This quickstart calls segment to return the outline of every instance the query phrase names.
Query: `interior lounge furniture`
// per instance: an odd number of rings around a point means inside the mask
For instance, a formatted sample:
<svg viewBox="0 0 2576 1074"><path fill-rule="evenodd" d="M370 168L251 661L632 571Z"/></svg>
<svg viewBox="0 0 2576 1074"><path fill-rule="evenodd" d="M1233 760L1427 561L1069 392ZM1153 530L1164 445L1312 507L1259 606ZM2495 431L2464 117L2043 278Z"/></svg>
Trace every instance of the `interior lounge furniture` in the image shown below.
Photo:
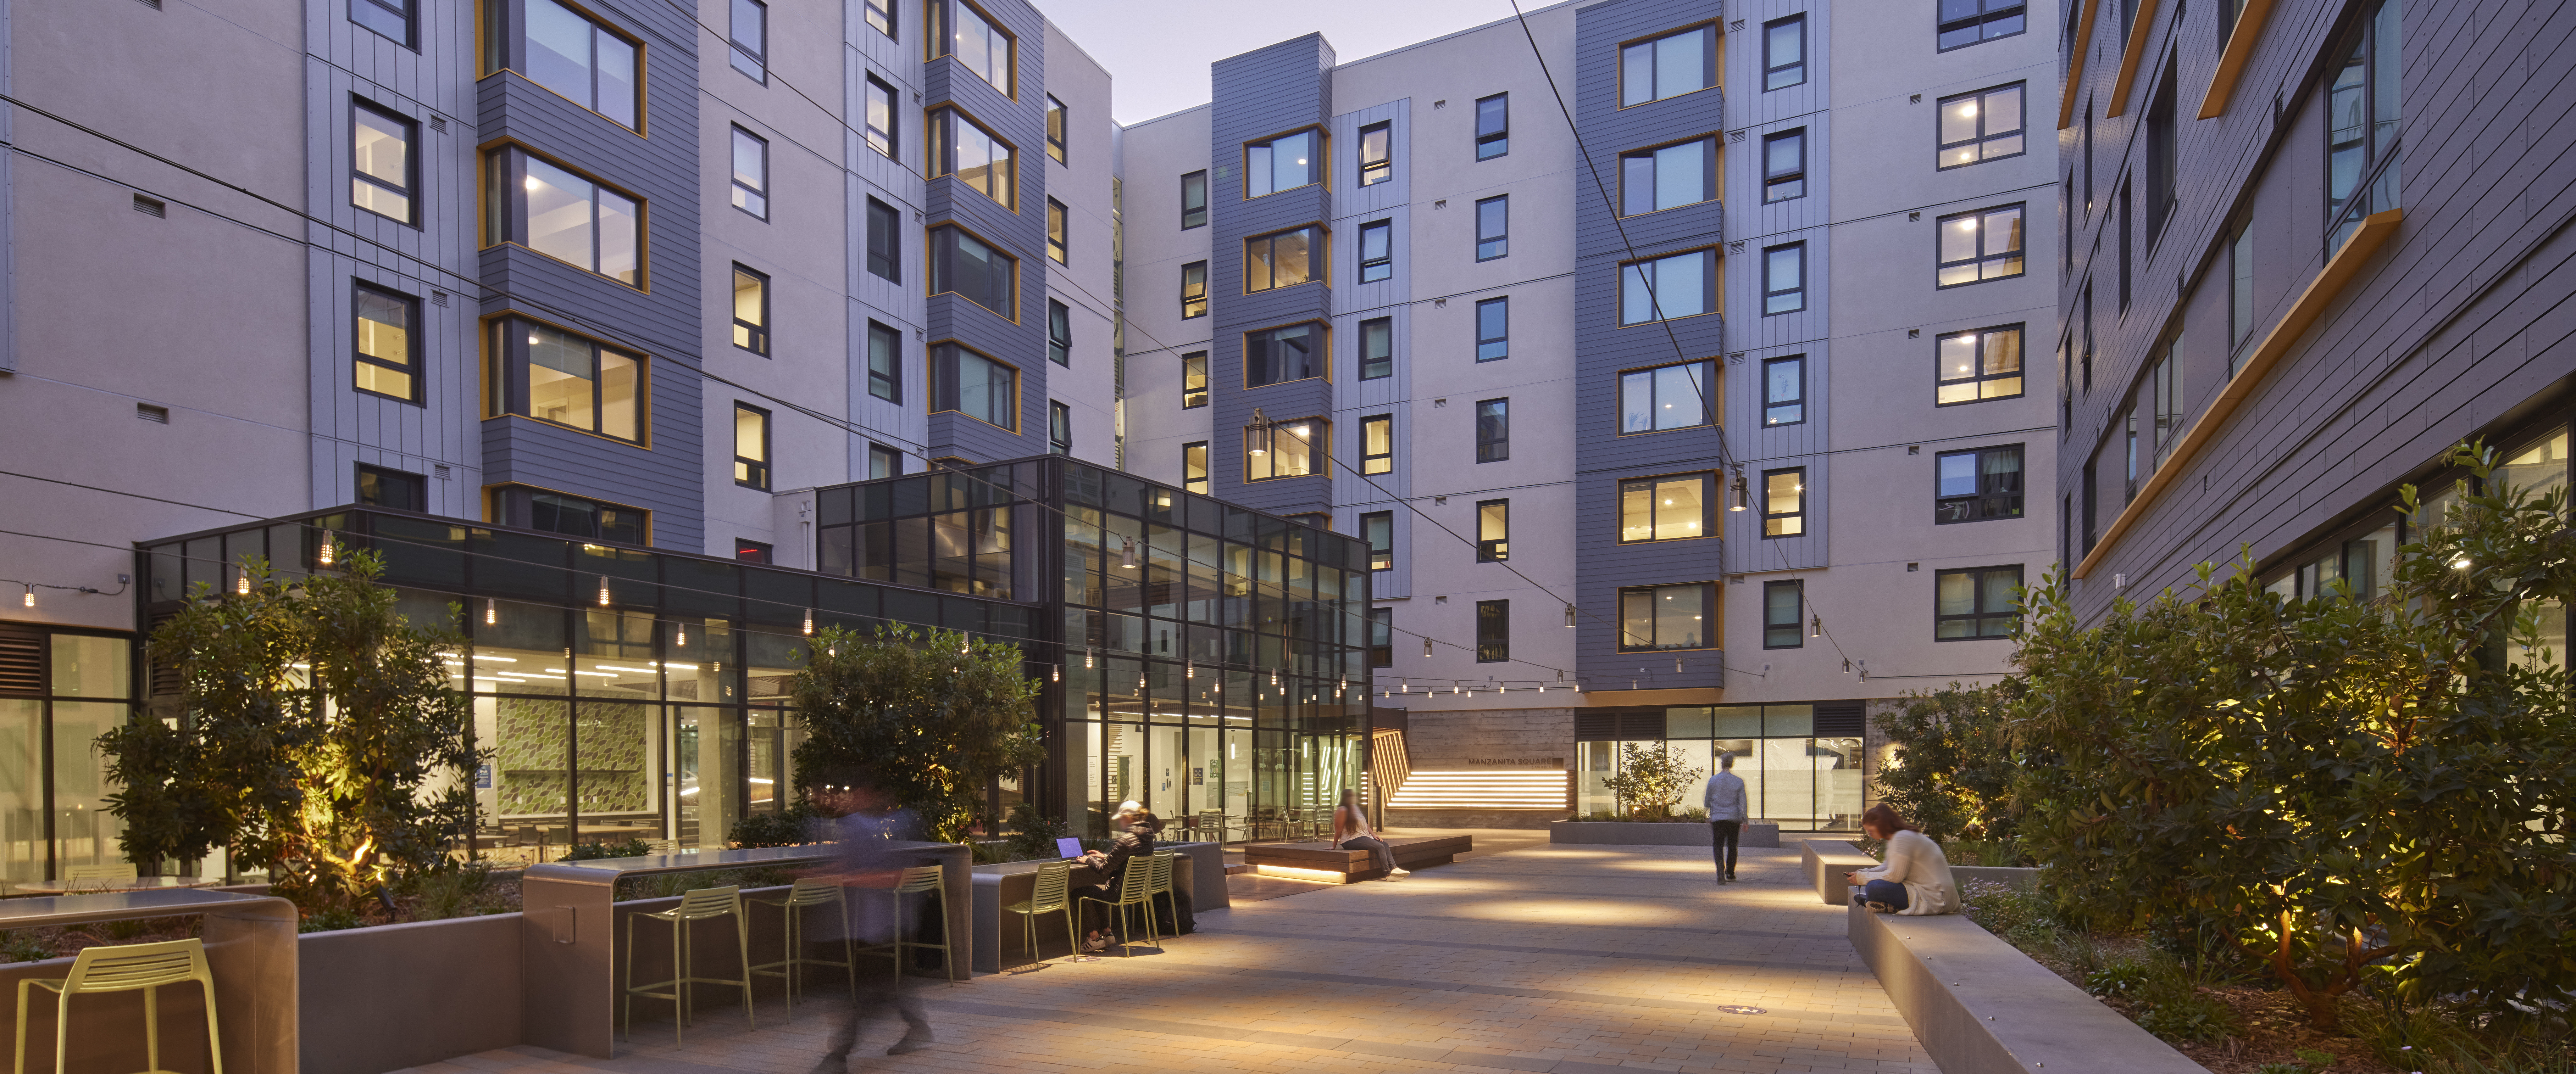
<svg viewBox="0 0 2576 1074"><path fill-rule="evenodd" d="M1385 875L1375 867L1367 850L1343 849L1323 841L1256 843L1244 848L1244 861L1260 874L1329 883L1348 883ZM1463 836L1381 837L1392 851L1398 867L1410 870L1451 863L1457 855L1472 851L1472 837Z"/></svg>

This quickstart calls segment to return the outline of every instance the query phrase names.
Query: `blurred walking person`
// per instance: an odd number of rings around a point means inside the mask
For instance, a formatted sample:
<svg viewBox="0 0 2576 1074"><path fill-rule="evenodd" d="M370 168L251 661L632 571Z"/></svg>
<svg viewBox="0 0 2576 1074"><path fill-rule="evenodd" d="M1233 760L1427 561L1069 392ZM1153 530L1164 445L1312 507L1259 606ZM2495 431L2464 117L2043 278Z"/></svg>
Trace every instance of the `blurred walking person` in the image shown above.
<svg viewBox="0 0 2576 1074"><path fill-rule="evenodd" d="M823 875L846 886L848 917L839 923L862 949L891 943L901 926L894 889L905 865L915 863L910 853L896 849L895 842L919 840L923 834L917 815L903 808L862 769L831 773L810 798L825 810L843 814L833 824L836 860ZM841 1074L864 1026L881 1017L900 1016L907 1031L885 1054L900 1056L934 1043L931 1028L918 1000L900 988L901 965L892 976L862 972L853 965L857 997L814 1074ZM820 942L837 945L842 936L825 936Z"/></svg>
<svg viewBox="0 0 2576 1074"><path fill-rule="evenodd" d="M1714 863L1720 884L1734 882L1738 855L1738 845L1741 828L1748 818L1747 789L1745 782L1731 771L1735 756L1730 752L1719 755L1720 770L1709 779L1704 792L1704 804L1712 829Z"/></svg>

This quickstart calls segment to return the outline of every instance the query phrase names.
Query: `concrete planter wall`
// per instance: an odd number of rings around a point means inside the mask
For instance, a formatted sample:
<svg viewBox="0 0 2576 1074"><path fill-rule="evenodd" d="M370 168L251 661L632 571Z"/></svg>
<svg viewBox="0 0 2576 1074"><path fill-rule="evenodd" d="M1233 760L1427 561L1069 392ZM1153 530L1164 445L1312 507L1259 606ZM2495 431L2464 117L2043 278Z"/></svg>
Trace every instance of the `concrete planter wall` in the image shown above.
<svg viewBox="0 0 2576 1074"><path fill-rule="evenodd" d="M1637 845L1713 847L1713 833L1707 821L1659 822L1608 822L1567 820L1548 825L1551 844ZM1739 832L1738 847L1777 848L1781 845L1777 823L1754 821Z"/></svg>
<svg viewBox="0 0 2576 1074"><path fill-rule="evenodd" d="M521 914L511 913L306 934L298 938L300 1069L304 1074L375 1074L521 1043Z"/></svg>

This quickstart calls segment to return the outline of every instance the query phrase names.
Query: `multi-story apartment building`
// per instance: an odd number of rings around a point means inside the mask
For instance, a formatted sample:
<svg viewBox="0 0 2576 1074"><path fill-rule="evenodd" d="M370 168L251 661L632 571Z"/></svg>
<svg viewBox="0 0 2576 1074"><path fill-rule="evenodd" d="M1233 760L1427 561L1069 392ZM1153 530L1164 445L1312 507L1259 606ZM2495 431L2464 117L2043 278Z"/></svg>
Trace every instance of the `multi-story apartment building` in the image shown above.
<svg viewBox="0 0 2576 1074"><path fill-rule="evenodd" d="M2433 518L2399 512L2399 486L2413 482L2436 505L2457 487L2444 459L2450 446L2475 438L2504 454L2503 480L2546 489L2568 482L2569 359L2553 319L2572 286L2556 269L2570 242L2555 123L2574 93L2548 72L2572 25L2563 8L2515 3L2432 4L2405 0L2294 0L2261 4L2082 6L2067 16L2061 52L2061 214L2072 224L2060 261L2065 427L2058 469L2066 515L2060 535L2080 615L2101 616L2115 598L2191 587L2196 564L2254 559L2260 581L2287 595L2319 596L2340 580L2365 600L2386 582L2396 549ZM2550 610L2548 629L2563 640L2563 610Z"/></svg>
<svg viewBox="0 0 2576 1074"><path fill-rule="evenodd" d="M1416 774L1398 808L1500 819L1510 803L1610 807L1600 787L1621 742L1662 743L1706 769L1721 750L1763 783L1762 813L1799 826L1846 821L1861 809L1867 701L2005 670L2013 586L2038 579L2052 554L2049 474L2052 373L2021 362L2026 337L2051 338L2049 284L2023 251L2049 248L2055 148L2027 133L2026 102L2048 96L2052 4L1907 4L1904 17L1805 0L1567 3L1345 64L1315 35L1215 63L1211 104L1124 128L1129 469L1268 510L1321 517L1370 542L1378 723L1403 725Z"/></svg>

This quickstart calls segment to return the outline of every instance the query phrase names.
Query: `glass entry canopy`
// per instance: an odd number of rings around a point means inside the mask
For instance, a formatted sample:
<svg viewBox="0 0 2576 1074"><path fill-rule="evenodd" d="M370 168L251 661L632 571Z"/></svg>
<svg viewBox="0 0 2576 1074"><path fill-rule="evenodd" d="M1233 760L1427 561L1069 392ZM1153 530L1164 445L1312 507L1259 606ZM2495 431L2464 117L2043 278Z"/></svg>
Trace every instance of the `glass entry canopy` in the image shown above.
<svg viewBox="0 0 2576 1074"><path fill-rule="evenodd" d="M1041 628L1052 633L1061 674L1050 668L1041 718L1055 758L1034 783L994 788L996 809L1026 793L1039 809L1096 838L1121 802L1139 801L1192 839L1290 838L1313 830L1364 769L1368 730L1367 549L1363 541L1062 457L1045 457L818 489L818 562L827 573L916 584L958 593L1002 593L1042 603Z"/></svg>
<svg viewBox="0 0 2576 1074"><path fill-rule="evenodd" d="M788 710L787 684L804 663L802 647L809 632L836 625L864 632L886 622L955 629L1038 653L1037 609L1003 601L825 577L814 573L366 507L354 507L142 544L138 552L143 621L157 623L174 613L195 582L229 593L240 585L244 564L261 557L289 578L316 572L326 533L344 549L378 550L407 617L453 626L469 640L447 660L454 685L471 693L477 743L493 755L474 775L477 835L484 846L525 846L550 859L574 842L671 839L689 847L722 847L736 822L793 801L790 755L802 734ZM106 836L57 820L55 839L87 840L56 851L57 860L93 853ZM176 712L174 674L147 673L151 710ZM58 778L57 801L85 784Z"/></svg>
<svg viewBox="0 0 2576 1074"><path fill-rule="evenodd" d="M1866 804L1863 728L1858 703L1698 707L1578 713L1576 803L1578 815L1614 811L1618 804L1605 782L1619 772L1626 745L1678 756L1685 767L1698 769L1703 777L1685 791L1675 810L1699 807L1706 777L1715 774L1720 756L1734 757L1733 772L1745 781L1751 819L1777 821L1783 830L1854 831Z"/></svg>

